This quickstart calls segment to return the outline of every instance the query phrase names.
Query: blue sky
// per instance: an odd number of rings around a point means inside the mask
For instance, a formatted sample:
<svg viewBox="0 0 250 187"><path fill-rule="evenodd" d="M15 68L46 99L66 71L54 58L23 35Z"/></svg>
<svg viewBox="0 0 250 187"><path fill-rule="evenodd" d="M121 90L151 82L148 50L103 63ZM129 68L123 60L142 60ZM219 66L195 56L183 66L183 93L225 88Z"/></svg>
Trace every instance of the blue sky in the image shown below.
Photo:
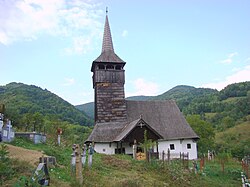
<svg viewBox="0 0 250 187"><path fill-rule="evenodd" d="M105 19L105 10L107 5L109 10L108 14L115 51L118 56L128 63L125 65L126 77L125 92L126 96L141 95L158 95L178 85L189 85L197 87L206 87L221 90L227 85L235 82L250 81L250 0L155 0L140 0L136 1L128 0L103 1L99 0L0 0L0 85L5 85L11 82L20 82L35 85L51 91L74 105L93 101L92 75L90 71L92 61L96 59L101 53L103 31Z"/></svg>

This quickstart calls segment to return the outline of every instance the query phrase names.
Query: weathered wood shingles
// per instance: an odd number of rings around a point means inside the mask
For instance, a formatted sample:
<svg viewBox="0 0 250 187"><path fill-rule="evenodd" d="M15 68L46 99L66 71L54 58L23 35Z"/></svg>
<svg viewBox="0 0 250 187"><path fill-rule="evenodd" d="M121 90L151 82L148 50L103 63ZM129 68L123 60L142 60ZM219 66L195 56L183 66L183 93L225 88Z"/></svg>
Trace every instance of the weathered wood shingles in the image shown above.
<svg viewBox="0 0 250 187"><path fill-rule="evenodd" d="M95 110L96 114L95 118L96 122L120 122L125 121L127 117L124 91L124 85L120 83L100 83L96 85L95 90L96 99L95 100Z"/></svg>

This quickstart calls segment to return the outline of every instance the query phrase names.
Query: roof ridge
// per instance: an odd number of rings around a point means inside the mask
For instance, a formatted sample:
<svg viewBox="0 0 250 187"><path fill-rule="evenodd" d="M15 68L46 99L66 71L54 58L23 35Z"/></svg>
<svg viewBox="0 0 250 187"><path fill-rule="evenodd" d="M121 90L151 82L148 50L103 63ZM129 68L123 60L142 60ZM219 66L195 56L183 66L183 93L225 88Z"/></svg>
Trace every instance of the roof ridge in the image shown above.
<svg viewBox="0 0 250 187"><path fill-rule="evenodd" d="M177 102L173 99L163 100L144 100L146 101L142 100L127 100L126 98L126 101L133 102L138 102L142 103L145 102L149 102L147 103L152 102L150 103L154 102L157 103L155 102L159 103L172 102L176 103Z"/></svg>

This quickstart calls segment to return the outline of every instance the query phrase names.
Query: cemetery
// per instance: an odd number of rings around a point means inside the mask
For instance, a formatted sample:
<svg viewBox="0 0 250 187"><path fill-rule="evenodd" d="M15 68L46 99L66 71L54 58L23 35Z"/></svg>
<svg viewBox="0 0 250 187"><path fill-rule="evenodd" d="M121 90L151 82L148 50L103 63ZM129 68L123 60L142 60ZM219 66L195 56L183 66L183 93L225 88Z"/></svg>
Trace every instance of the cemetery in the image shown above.
<svg viewBox="0 0 250 187"><path fill-rule="evenodd" d="M149 186L234 186L250 187L249 167L250 158L247 152L241 152L241 157L233 158L231 154L227 149L217 148L210 139L204 140L201 134L207 132L211 126L204 130L191 125L185 117L174 100L159 100L135 101L125 99L124 85L125 81L125 62L115 53L108 18L107 9L103 35L102 52L93 62L91 68L93 75L93 85L95 96L94 108L95 112L94 126L84 126L73 122L72 118L68 121L60 119L58 116L44 115L40 113L29 113L22 119L28 123L26 125L15 127L10 119L5 117L5 106L1 104L0 117L0 186L70 186L74 187L81 186L136 186L140 187ZM203 115L198 116L203 125L207 127ZM199 150L199 140L202 146L203 150ZM194 129L199 129L200 136ZM205 137L214 133L207 133ZM224 151L215 151L216 148ZM69 107L72 115L73 109ZM40 131L44 128L44 132Z"/></svg>
<svg viewBox="0 0 250 187"><path fill-rule="evenodd" d="M149 161L136 159L131 156L122 154L118 155L108 155L93 152L91 145L77 144L73 144L72 146L63 148L57 145L57 149L54 153L53 157L36 157L36 165L30 168L33 168L33 172L26 176L26 180L34 178L34 182L38 183L38 181L44 179L49 180L51 186L56 186L62 183L65 185L66 183L70 186L105 185L109 180L109 184L115 185L122 184L131 184L139 186L145 186L146 184L164 186L164 183L173 186L177 186L186 182L187 186L214 185L230 184L234 186L241 185L242 182L241 177L247 183L247 174L242 167L241 162L237 162L231 158L225 163L225 168L223 174L220 162L216 155L211 161L207 157L193 161L182 160L178 158L167 160L159 160L152 157ZM17 138L12 144L17 145L21 145L27 148L32 148L34 151L34 146L38 147L39 150L43 150L47 154L56 148L49 144L35 144L28 140ZM165 177L165 180L159 180L156 184L155 177ZM20 177L14 182L20 184L23 182ZM142 180L145 176L148 180Z"/></svg>

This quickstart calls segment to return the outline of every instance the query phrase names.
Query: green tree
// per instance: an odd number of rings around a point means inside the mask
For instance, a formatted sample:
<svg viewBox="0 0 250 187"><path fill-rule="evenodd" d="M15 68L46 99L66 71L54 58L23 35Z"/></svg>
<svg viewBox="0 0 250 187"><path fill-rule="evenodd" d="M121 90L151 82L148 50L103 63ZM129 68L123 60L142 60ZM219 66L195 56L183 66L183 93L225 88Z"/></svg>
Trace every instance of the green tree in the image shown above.
<svg viewBox="0 0 250 187"><path fill-rule="evenodd" d="M222 152L217 155L217 156L220 162L222 171L224 174L225 167L225 163L227 163L230 157L231 157L229 153L226 152Z"/></svg>
<svg viewBox="0 0 250 187"><path fill-rule="evenodd" d="M32 121L32 114L31 113L27 113L23 115L21 122L22 123L25 131L29 131L33 128L31 126L33 122ZM22 129L23 129L23 128L19 127Z"/></svg>
<svg viewBox="0 0 250 187"><path fill-rule="evenodd" d="M146 155L146 160L149 161L148 153L149 149L153 147L156 143L151 140L153 139L148 139L147 132L147 130L145 130L144 133L144 139L143 143L140 143L141 147L143 147L144 151L144 152Z"/></svg>
<svg viewBox="0 0 250 187"><path fill-rule="evenodd" d="M33 121L34 125L33 123L34 127L34 130L37 131L41 132L42 129L44 125L44 120L42 115L38 112L37 112L31 117L33 117Z"/></svg>
<svg viewBox="0 0 250 187"><path fill-rule="evenodd" d="M28 113L24 114L21 121L22 125L22 129L25 128L25 131L34 131L41 132L43 129L44 125L45 121L44 123L44 118L42 114L38 112L34 113L36 114Z"/></svg>
<svg viewBox="0 0 250 187"><path fill-rule="evenodd" d="M198 152L202 154L207 153L207 151L213 149L214 147L214 141L215 133L213 128L211 124L201 119L199 115L188 115L187 118L188 123L190 124L193 129L197 134L200 138L198 142Z"/></svg>

